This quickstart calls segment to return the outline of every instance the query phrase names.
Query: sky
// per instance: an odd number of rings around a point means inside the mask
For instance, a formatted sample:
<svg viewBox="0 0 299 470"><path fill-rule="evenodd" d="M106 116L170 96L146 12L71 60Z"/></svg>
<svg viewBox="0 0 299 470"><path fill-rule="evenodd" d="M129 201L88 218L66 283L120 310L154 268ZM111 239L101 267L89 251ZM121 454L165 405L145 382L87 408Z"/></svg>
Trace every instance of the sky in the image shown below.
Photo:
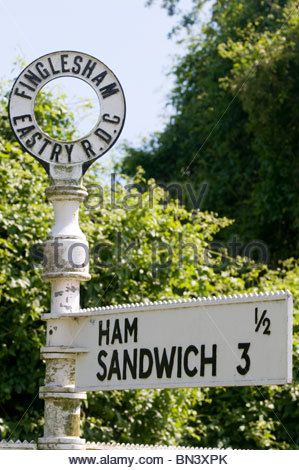
<svg viewBox="0 0 299 470"><path fill-rule="evenodd" d="M173 83L172 77L166 76L174 62L175 55L183 52L185 46L176 44L175 39L167 39L167 35L178 19L168 17L166 11L160 8L160 1L150 8L145 8L145 0L15 0L0 0L1 34L5 41L1 41L0 79L15 77L14 64L17 56L21 56L28 63L49 52L60 50L74 50L93 55L106 64L116 74L122 85L126 96L127 110L126 122L119 143L126 140L135 145L152 132L161 130L166 119L165 104ZM192 0L181 0L183 9L187 9ZM70 78L70 82L79 82ZM102 160L109 158L109 153Z"/></svg>

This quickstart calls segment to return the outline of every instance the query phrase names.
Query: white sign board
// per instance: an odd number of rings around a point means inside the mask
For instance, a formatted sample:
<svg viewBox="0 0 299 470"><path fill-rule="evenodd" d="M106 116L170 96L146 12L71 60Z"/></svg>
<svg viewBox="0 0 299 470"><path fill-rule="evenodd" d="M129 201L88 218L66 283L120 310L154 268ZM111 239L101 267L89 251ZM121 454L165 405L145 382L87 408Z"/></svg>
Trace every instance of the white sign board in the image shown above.
<svg viewBox="0 0 299 470"><path fill-rule="evenodd" d="M292 296L288 293L278 293L247 296L238 296L165 303L155 303L147 305L102 308L90 311L81 311L77 313L76 326L73 330L72 346L88 349L87 353L78 355L76 371L76 389L81 391L150 388L221 386L283 384L291 381ZM53 317L52 328L55 322Z"/></svg>

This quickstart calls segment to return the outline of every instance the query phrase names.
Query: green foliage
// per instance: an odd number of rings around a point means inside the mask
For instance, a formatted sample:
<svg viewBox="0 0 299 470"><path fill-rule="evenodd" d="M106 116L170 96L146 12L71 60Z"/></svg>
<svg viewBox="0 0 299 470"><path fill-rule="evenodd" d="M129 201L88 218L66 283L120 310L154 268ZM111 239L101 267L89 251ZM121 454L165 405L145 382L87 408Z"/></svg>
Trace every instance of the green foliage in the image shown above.
<svg viewBox="0 0 299 470"><path fill-rule="evenodd" d="M8 437L12 431L17 437L23 433L29 437L37 433L40 428L42 420L42 404L38 399L38 384L42 384L44 373L43 365L40 360L39 350L43 343L44 325L39 316L44 311L49 299L49 289L41 282L40 271L34 270L32 250L35 244L42 243L45 239L49 230L52 216L52 209L45 200L45 189L48 184L46 173L36 161L23 153L12 134L5 109L7 104L7 94L3 94L1 102L0 129L0 300L0 361L1 365L0 376L0 411L2 418L0 429L4 437ZM42 95L36 105L37 113L43 120L46 130L52 123L50 95ZM53 123L60 126L69 119L64 108L58 104L53 109ZM34 404L18 427L19 420L32 400Z"/></svg>
<svg viewBox="0 0 299 470"><path fill-rule="evenodd" d="M280 259L298 255L299 220L297 191L298 185L298 119L299 27L298 4L295 0L258 1L254 0L219 0L213 3L211 19L201 28L199 22L201 2L194 1L190 17L198 18L187 35L187 50L174 68L175 85L170 97L173 113L163 132L153 134L141 148L126 148L126 156L121 165L121 170L132 176L140 164L145 170L147 178L152 177L159 181L191 181L196 188L203 181L209 182L209 189L204 207L236 220L232 229L225 232L228 237L237 232L244 242L254 239L262 240L269 246L273 263ZM165 0L163 6L172 9L181 3Z"/></svg>
<svg viewBox="0 0 299 470"><path fill-rule="evenodd" d="M84 424L84 434L88 440L96 440L104 442L122 442L127 443L176 445L182 440L188 426L188 421L196 412L192 410L195 405L198 392L192 389L180 389L172 390L167 389L163 390L144 390L101 392L90 394L84 410L86 416Z"/></svg>
<svg viewBox="0 0 299 470"><path fill-rule="evenodd" d="M41 129L50 136L55 139L65 140L66 141L71 140L75 132L74 125L74 116L73 112L70 112L65 103L66 95L62 94L54 94L41 90L37 96L35 107L35 112L36 120Z"/></svg>
<svg viewBox="0 0 299 470"><path fill-rule="evenodd" d="M82 286L82 301L84 307L137 301L212 295L290 287L295 295L298 284L299 266L295 260L286 261L275 271L244 258L231 259L225 250L215 254L209 247L220 231L232 224L228 219L209 212L189 211L172 199L165 200L167 195L151 180L147 181L139 169L134 180L136 186L126 190L119 183L112 197L106 187L101 204L96 204L99 191L95 190L81 211L82 228L90 243L92 280ZM44 327L39 315L49 309L49 287L41 281L41 267L37 265L35 244L45 240L52 221L52 211L44 197L44 190L48 183L44 170L30 157L22 152L9 131L4 108L1 115L0 138L1 245L0 310L0 430L2 438L35 439L42 434L43 403L37 398L39 385L43 382L44 369L39 357L39 350L44 341ZM258 388L237 388L116 391L91 393L83 407L83 435L90 440L170 444L236 446L242 448L294 448L298 441L298 386L264 387L261 396ZM100 170L95 169L86 179L87 186L98 182ZM51 106L46 114L51 123ZM116 249L121 239L121 250Z"/></svg>

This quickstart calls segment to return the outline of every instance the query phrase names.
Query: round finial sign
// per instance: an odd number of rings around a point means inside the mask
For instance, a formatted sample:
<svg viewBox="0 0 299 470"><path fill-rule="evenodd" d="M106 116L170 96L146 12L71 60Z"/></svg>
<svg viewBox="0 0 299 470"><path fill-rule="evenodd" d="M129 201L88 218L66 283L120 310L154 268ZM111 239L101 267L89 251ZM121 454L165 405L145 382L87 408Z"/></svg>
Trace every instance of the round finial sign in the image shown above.
<svg viewBox="0 0 299 470"><path fill-rule="evenodd" d="M116 76L107 66L97 59L87 54L71 51L60 51L45 55L36 60L24 69L17 79L11 91L9 103L9 113L11 125L17 138L26 151L49 167L51 164L69 166L80 164L86 167L96 159L100 157L112 147L118 138L124 125L125 115L125 97L121 86ZM82 80L89 84L95 92L99 101L100 111L96 124L86 136L73 141L61 141L46 134L38 125L34 110L37 93L49 82L60 77L74 77Z"/></svg>

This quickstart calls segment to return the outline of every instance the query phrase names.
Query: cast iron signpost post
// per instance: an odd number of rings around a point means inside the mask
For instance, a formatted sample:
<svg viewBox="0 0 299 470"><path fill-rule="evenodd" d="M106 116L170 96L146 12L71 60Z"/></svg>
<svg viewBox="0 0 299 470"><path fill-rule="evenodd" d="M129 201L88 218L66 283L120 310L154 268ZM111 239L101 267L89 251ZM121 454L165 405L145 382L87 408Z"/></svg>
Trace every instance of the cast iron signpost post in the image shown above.
<svg viewBox="0 0 299 470"><path fill-rule="evenodd" d="M62 51L46 55L31 63L18 77L11 92L9 109L11 125L22 147L41 162L50 176L52 184L47 190L47 195L54 207L54 225L44 246L45 258L44 278L51 283L51 311L42 317L47 323L46 345L41 351L46 364L45 385L40 388L40 395L45 401L45 415L44 436L37 441L39 449L86 449L85 440L80 438L80 400L84 399L86 391L119 389L245 385L283 384L291 381L292 296L287 292L242 295L115 306L80 310L80 282L90 279L88 264L88 244L79 226L78 215L80 203L87 194L81 183L82 176L93 162L111 148L120 134L125 120L125 99L120 83L111 70L94 57L73 51ZM99 98L100 112L96 125L89 134L72 142L65 142L49 137L37 124L34 112L35 98L44 85L54 79L67 76L82 79L93 88Z"/></svg>

